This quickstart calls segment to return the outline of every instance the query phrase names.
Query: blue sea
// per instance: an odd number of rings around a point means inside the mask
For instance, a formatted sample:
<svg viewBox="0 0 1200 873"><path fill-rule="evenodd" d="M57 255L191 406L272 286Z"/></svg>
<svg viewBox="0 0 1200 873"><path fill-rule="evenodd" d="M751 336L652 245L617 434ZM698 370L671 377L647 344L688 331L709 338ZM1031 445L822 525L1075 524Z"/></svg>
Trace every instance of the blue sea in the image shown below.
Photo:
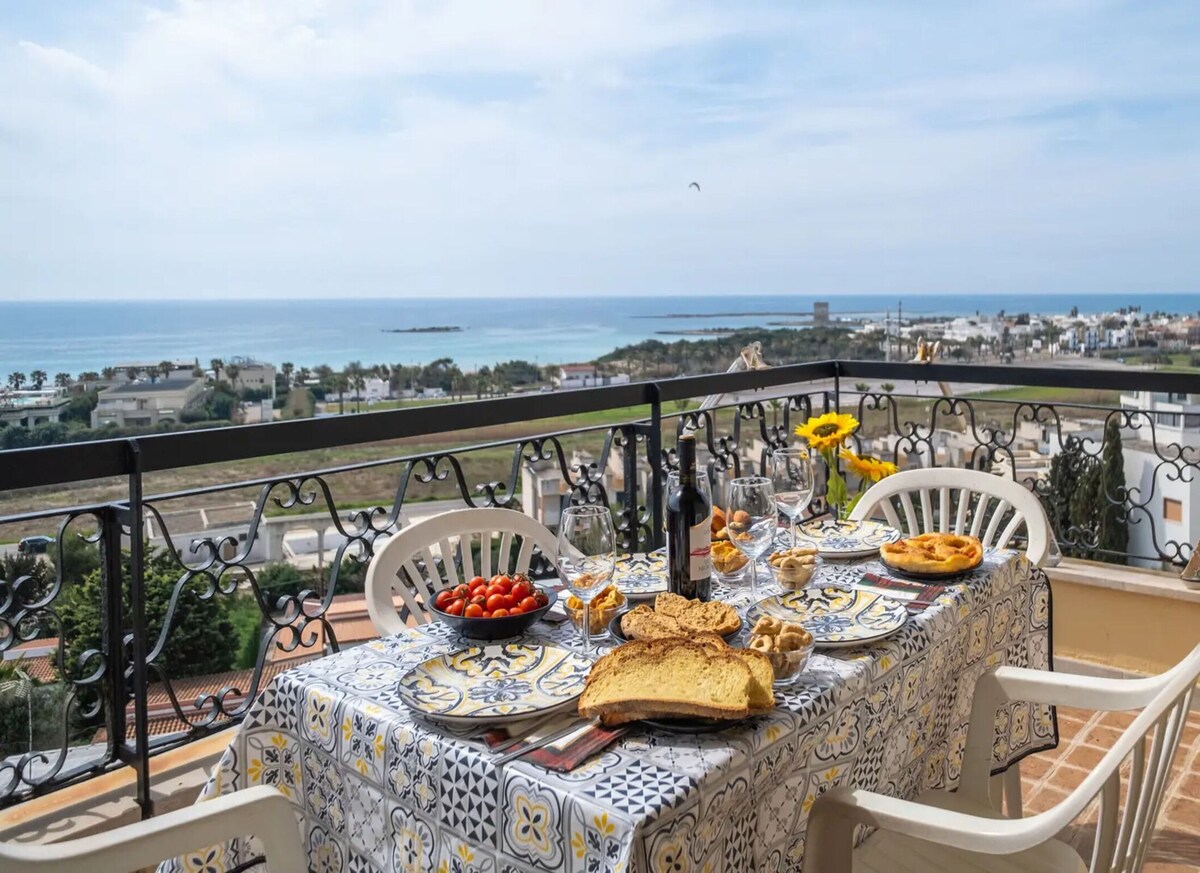
<svg viewBox="0 0 1200 873"><path fill-rule="evenodd" d="M197 359L205 366L212 358L248 357L277 364L290 360L296 367L326 364L338 368L349 362L416 364L447 356L467 368L513 359L527 359L542 365L592 359L619 346L649 338L679 340L679 332L722 327L754 327L811 315L814 301L829 300L832 317L879 318L889 307L894 314L898 300L891 296L791 296L540 298L437 298L313 300L219 300L192 302L0 302L0 379L13 370L79 373L122 362ZM966 294L955 296L911 296L903 300L905 316L947 316L997 312L1065 313L1077 306L1082 313L1107 311L1134 303L1145 311L1194 312L1200 304L1197 294L1081 295L1009 295L1002 298ZM388 333L387 329L457 326L463 330L451 333ZM700 317L671 318L682 312Z"/></svg>

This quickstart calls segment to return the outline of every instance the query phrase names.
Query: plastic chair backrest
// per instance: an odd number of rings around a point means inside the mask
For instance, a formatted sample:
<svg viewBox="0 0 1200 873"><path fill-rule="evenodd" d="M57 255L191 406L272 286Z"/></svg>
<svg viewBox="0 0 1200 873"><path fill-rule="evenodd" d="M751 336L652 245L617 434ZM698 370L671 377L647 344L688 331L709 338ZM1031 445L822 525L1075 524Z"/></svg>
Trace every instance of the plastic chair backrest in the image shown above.
<svg viewBox="0 0 1200 873"><path fill-rule="evenodd" d="M876 483L863 496L851 514L851 520L860 520L881 514L889 524L902 530L908 535L933 532L967 534L979 538L985 548L1005 548L1022 526L1026 531L1026 555L1033 564L1041 566L1049 551L1052 533L1045 511L1036 495L1017 482L981 471L956 468L921 468L899 472Z"/></svg>
<svg viewBox="0 0 1200 873"><path fill-rule="evenodd" d="M381 547L370 563L366 581L366 603L372 622L381 635L397 633L407 626L393 599L398 593L414 623L423 625L432 619L429 608L438 589L464 582L476 575L488 577L496 573L528 573L536 548L548 559L552 559L556 548L556 536L541 523L517 510L494 508L482 508L451 511L416 523L395 534Z"/></svg>

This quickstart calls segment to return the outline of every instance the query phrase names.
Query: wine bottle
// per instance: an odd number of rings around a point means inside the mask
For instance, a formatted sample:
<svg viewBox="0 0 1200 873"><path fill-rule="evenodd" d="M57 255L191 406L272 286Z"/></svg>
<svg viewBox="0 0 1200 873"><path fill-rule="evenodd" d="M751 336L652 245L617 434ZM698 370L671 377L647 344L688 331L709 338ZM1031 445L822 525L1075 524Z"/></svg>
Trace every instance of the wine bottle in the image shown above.
<svg viewBox="0 0 1200 873"><path fill-rule="evenodd" d="M679 464L679 485L667 496L668 577L669 591L691 599L707 601L711 598L711 502L697 486L695 437L688 433L679 437L677 449Z"/></svg>

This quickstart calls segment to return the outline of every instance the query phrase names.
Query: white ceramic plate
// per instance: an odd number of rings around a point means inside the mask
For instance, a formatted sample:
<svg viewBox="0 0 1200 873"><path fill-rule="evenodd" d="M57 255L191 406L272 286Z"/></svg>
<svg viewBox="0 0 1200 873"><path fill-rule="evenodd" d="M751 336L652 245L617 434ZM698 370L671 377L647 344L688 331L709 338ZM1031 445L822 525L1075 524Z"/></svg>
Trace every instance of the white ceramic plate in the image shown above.
<svg viewBox="0 0 1200 873"><path fill-rule="evenodd" d="M747 611L746 624L752 628L759 617L768 616L800 624L813 635L815 646L822 648L836 648L862 645L880 640L898 631L908 620L908 610L902 602L873 592L831 587L823 588L813 587L766 598L753 606Z"/></svg>

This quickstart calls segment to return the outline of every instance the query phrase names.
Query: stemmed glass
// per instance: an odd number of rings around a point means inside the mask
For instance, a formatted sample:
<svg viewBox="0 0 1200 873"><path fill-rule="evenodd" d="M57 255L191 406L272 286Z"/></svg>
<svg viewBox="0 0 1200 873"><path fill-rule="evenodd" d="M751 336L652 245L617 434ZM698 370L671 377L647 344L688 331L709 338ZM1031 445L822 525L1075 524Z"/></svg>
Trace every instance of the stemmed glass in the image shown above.
<svg viewBox="0 0 1200 873"><path fill-rule="evenodd" d="M583 602L583 618L581 626L581 638L583 653L589 657L592 653L590 625L590 603L598 593L608 585L613 575L615 563L615 531L610 511L607 506L587 505L572 505L565 509L560 518L557 545L557 569L569 588Z"/></svg>
<svg viewBox="0 0 1200 873"><path fill-rule="evenodd" d="M751 592L754 603L760 599L757 574L757 560L771 548L778 525L778 513L771 479L760 476L734 478L729 484L729 497L727 515L727 526L731 543L748 558L751 566Z"/></svg>
<svg viewBox="0 0 1200 873"><path fill-rule="evenodd" d="M814 488L814 468L811 457L807 449L796 447L775 449L771 455L770 470L778 511L789 519L791 526L791 546L797 547L797 526L801 517L812 501Z"/></svg>

